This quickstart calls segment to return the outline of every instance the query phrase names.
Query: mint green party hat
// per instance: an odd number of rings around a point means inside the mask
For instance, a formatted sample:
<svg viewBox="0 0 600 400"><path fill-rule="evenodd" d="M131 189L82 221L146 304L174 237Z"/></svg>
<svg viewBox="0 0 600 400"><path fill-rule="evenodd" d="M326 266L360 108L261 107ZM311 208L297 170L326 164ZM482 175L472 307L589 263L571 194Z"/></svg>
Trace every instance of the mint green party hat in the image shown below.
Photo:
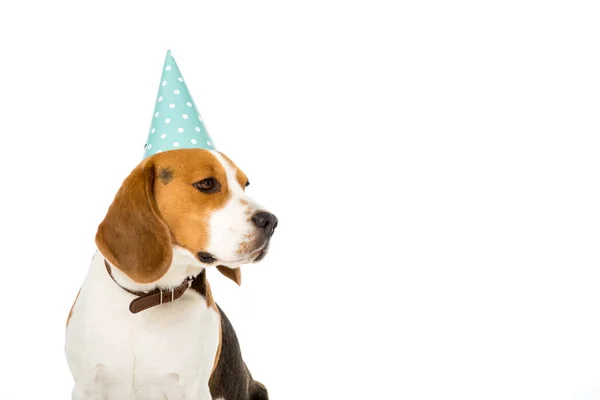
<svg viewBox="0 0 600 400"><path fill-rule="evenodd" d="M151 126L144 152L144 158L157 153L165 151L186 148L198 148L214 150L214 144L206 129L175 60L169 49L165 60Z"/></svg>

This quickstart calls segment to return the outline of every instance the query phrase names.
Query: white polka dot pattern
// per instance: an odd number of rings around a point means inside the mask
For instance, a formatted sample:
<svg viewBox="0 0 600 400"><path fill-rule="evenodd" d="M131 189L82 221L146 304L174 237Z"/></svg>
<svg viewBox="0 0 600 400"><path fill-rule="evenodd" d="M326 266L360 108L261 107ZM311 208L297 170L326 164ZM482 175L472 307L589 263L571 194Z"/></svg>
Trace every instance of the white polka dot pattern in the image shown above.
<svg viewBox="0 0 600 400"><path fill-rule="evenodd" d="M144 157L164 151L186 148L202 148L212 150L216 149L197 110L179 69L170 51L168 50L164 65L151 126L144 152ZM153 135L158 130L161 134ZM170 137L172 140L163 140Z"/></svg>

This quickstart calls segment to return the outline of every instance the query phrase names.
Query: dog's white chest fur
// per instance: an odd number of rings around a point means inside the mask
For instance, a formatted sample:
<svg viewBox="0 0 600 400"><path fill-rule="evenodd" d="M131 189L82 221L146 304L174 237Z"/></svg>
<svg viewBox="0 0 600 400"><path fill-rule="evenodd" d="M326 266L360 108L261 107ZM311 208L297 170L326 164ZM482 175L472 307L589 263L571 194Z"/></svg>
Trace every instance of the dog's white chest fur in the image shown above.
<svg viewBox="0 0 600 400"><path fill-rule="evenodd" d="M73 399L131 400L135 399L154 400L194 399L203 400L211 399L208 383L219 343L220 318L217 312L206 304L204 297L192 290L188 290L181 298L172 303L160 305L136 314L130 313L128 306L133 297L115 284L105 270L103 256L98 252L95 256L76 303L67 329L66 350L68 363L75 380Z"/></svg>

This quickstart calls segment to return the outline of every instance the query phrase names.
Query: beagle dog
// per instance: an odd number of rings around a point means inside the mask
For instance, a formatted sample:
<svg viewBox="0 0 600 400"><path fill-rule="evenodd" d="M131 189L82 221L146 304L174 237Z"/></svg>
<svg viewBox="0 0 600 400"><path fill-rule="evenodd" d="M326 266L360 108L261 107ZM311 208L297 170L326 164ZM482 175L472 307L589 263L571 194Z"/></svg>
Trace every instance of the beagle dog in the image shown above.
<svg viewBox="0 0 600 400"><path fill-rule="evenodd" d="M96 237L97 251L67 320L65 351L75 383L71 399L78 400L180 399L201 400L267 400L267 389L253 378L242 358L236 335L229 320L214 301L206 275L206 268L213 266L240 285L241 279L239 265L264 259L278 219L246 195L247 177L228 157L216 151L201 149L179 149L155 154L143 160L124 181L99 228Z"/></svg>

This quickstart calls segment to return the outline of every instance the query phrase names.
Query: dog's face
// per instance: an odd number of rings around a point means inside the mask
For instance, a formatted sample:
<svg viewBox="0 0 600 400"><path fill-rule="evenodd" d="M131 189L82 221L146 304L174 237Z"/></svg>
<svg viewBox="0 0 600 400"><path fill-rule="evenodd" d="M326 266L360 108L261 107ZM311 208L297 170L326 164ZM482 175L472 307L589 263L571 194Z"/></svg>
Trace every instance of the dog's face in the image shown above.
<svg viewBox="0 0 600 400"><path fill-rule="evenodd" d="M166 152L157 154L154 160L159 179L154 185L155 199L159 212L172 234L174 242L191 252L203 263L231 266L236 266L261 259L266 252L269 240L278 221L273 215L265 212L250 198L245 193L245 189L249 182L245 174L226 157L219 153L203 150L191 149Z"/></svg>
<svg viewBox="0 0 600 400"><path fill-rule="evenodd" d="M242 264L258 261L266 255L270 239L277 225L276 217L262 208L244 193L249 179L230 159L218 152L200 149L182 149L155 154L143 161L124 182L99 229L96 240L100 250L109 260L133 280L140 283L154 282L164 274L172 262L172 245L177 245L192 253L201 264L219 266L236 267Z"/></svg>

